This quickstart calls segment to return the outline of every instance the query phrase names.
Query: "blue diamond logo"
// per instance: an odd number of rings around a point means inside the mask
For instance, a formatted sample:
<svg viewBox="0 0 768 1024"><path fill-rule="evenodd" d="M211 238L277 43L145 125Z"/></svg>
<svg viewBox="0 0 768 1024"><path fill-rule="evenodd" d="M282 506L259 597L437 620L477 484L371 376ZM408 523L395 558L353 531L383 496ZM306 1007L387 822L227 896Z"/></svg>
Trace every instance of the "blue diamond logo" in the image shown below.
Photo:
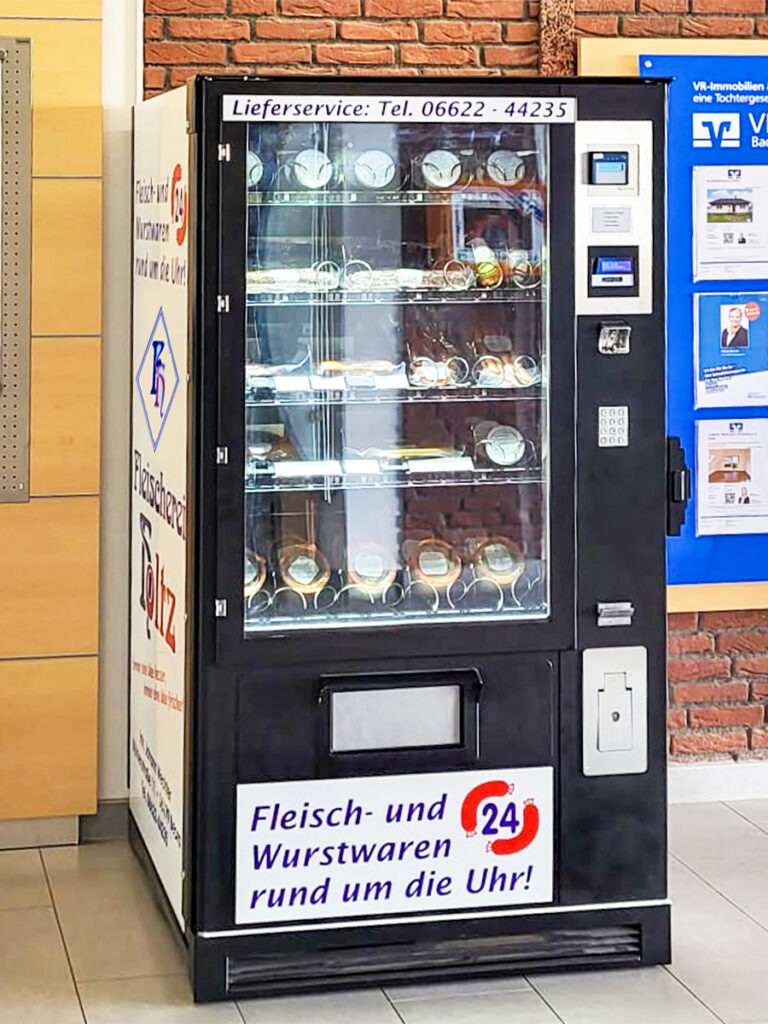
<svg viewBox="0 0 768 1024"><path fill-rule="evenodd" d="M171 341L163 311L161 306L154 324L145 350L135 378L147 426L153 446L153 452L157 450L180 380Z"/></svg>

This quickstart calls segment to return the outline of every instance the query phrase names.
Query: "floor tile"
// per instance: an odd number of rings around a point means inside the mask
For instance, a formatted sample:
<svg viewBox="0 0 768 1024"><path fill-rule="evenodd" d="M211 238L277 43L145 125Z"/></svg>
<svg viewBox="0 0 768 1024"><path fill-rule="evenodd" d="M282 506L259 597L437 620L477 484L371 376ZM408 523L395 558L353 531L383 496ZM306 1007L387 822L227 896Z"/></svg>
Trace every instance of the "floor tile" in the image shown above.
<svg viewBox="0 0 768 1024"><path fill-rule="evenodd" d="M578 974L542 975L529 978L530 982L566 1024L670 1024L718 1024L717 1018L664 969L660 967L630 970L614 970Z"/></svg>
<svg viewBox="0 0 768 1024"><path fill-rule="evenodd" d="M186 977L176 975L78 983L78 988L88 1024L174 1024L242 1024L242 1019L234 1003L193 1004L189 983Z"/></svg>
<svg viewBox="0 0 768 1024"><path fill-rule="evenodd" d="M148 880L133 853L125 842L109 842L70 848L46 849L43 855L62 929L77 982L185 973L183 959L169 925L154 902Z"/></svg>
<svg viewBox="0 0 768 1024"><path fill-rule="evenodd" d="M728 802L727 806L735 812L750 821L763 831L768 833L768 800L742 800L736 801Z"/></svg>
<svg viewBox="0 0 768 1024"><path fill-rule="evenodd" d="M400 1024L400 1020L381 990L372 989L253 1000L241 1000L238 1004L246 1024Z"/></svg>
<svg viewBox="0 0 768 1024"><path fill-rule="evenodd" d="M0 910L50 906L50 896L43 869L39 850L14 850L0 852Z"/></svg>
<svg viewBox="0 0 768 1024"><path fill-rule="evenodd" d="M522 975L513 975L499 978L494 977L416 985L412 984L400 986L387 985L385 990L393 1003L397 1004L414 999L431 999L452 996L474 996L484 994L491 995L511 991L532 991L528 982Z"/></svg>
<svg viewBox="0 0 768 1024"><path fill-rule="evenodd" d="M768 856L768 836L757 827L723 803L674 805L669 807L669 844L671 852L689 866L696 868L710 861L725 859L733 861L735 857L742 861L755 859L762 860Z"/></svg>
<svg viewBox="0 0 768 1024"><path fill-rule="evenodd" d="M83 1020L54 913L51 907L0 911L0 1024L82 1024Z"/></svg>
<svg viewBox="0 0 768 1024"><path fill-rule="evenodd" d="M398 1012L406 1024L559 1024L558 1018L534 990L512 991L462 996L445 996L441 998L410 1000L396 1004Z"/></svg>
<svg viewBox="0 0 768 1024"><path fill-rule="evenodd" d="M756 1024L765 1017L766 1005L764 982L768 960L768 932L756 924L682 865L673 861L670 866L670 892L673 902L673 958L669 970L700 998L711 1010L725 1021Z"/></svg>

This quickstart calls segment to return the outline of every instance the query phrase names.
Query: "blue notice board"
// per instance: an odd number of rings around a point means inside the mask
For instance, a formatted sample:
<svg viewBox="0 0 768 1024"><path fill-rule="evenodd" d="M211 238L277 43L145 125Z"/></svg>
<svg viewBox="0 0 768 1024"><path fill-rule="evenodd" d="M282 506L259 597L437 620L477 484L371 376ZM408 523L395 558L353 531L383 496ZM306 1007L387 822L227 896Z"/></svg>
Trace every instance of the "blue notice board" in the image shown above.
<svg viewBox="0 0 768 1024"><path fill-rule="evenodd" d="M695 253L694 232L694 167L722 167L725 187L707 191L707 220L732 219L734 229L718 239L738 247L744 234L748 248L751 243L741 208L746 201L741 193L739 169L765 165L768 186L768 57L650 56L639 57L639 76L670 78L667 153L667 352L667 406L668 434L680 437L693 477L693 495L681 536L667 539L669 585L756 582L768 580L768 533L696 536L696 423L708 420L739 420L768 417L768 406L754 403L767 400L755 388L747 405L740 390L726 390L733 406L713 407L711 396L717 392L720 365L733 365L749 374L750 362L764 346L763 323L749 320L761 311L768 289L768 262L762 279L737 277L738 267L715 263L719 250L711 245L712 263L702 271L701 259L697 264L699 280L694 280ZM741 322L750 333L749 355L743 334L730 333L728 315L736 304L746 313ZM694 321L715 325L701 332L706 344L699 365L694 356ZM697 208L700 208L702 184L721 175L696 172ZM716 327L718 337L713 349L709 335Z"/></svg>

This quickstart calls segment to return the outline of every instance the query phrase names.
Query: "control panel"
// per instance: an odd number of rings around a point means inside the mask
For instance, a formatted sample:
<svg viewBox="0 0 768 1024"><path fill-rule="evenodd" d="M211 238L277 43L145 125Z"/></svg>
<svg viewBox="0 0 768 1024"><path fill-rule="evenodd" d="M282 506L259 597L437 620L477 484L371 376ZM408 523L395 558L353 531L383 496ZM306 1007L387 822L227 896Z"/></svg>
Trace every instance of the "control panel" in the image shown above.
<svg viewBox="0 0 768 1024"><path fill-rule="evenodd" d="M647 649L639 647L593 648L584 651L582 657L583 745L583 773L588 776L644 773L648 766L647 737Z"/></svg>
<svg viewBox="0 0 768 1024"><path fill-rule="evenodd" d="M580 121L576 123L575 221L576 313L581 314L631 315L652 313L653 235L653 129L651 121Z"/></svg>
<svg viewBox="0 0 768 1024"><path fill-rule="evenodd" d="M598 447L602 448L613 447L627 447L629 443L629 406L600 406L598 412Z"/></svg>

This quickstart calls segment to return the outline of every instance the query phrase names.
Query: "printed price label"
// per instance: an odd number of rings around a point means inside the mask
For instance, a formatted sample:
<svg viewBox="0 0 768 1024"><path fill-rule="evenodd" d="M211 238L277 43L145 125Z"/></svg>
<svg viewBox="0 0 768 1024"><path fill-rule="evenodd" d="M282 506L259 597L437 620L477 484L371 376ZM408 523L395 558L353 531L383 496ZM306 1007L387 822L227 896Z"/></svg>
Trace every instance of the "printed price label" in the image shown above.
<svg viewBox="0 0 768 1024"><path fill-rule="evenodd" d="M576 98L564 98L493 96L356 96L334 95L319 96L299 95L225 95L223 99L223 121L266 122L282 121L301 122L408 122L429 123L433 122L480 123L573 123L576 118Z"/></svg>

